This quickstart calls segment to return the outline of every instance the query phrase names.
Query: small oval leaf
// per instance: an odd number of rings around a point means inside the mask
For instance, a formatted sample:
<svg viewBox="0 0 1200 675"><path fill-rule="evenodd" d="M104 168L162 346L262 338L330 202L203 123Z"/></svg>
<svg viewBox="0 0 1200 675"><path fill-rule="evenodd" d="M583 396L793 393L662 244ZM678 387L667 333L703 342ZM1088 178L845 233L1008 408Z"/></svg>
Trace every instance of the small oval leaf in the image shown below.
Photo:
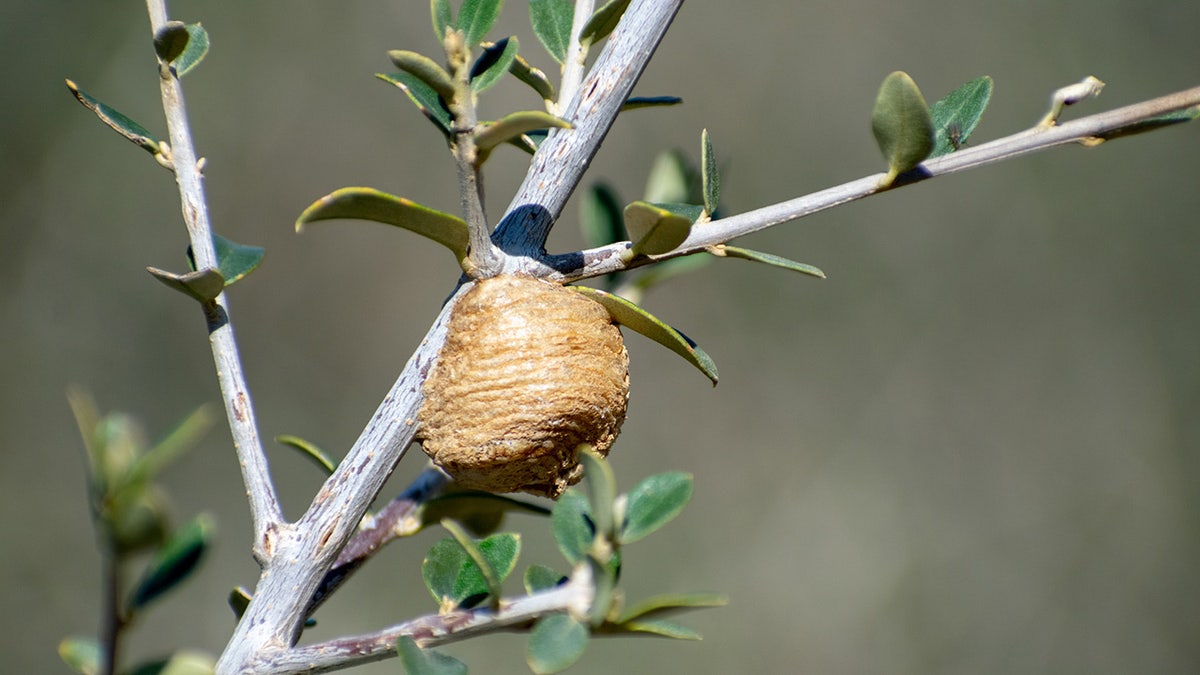
<svg viewBox="0 0 1200 675"><path fill-rule="evenodd" d="M440 96L444 101L450 101L454 98L455 86L450 76L443 68L430 58L415 52L404 50L391 50L387 54L392 63L403 71L414 76Z"/></svg>
<svg viewBox="0 0 1200 675"><path fill-rule="evenodd" d="M543 46L553 59L560 64L565 63L574 13L574 3L569 0L530 0L529 9L532 28Z"/></svg>
<svg viewBox="0 0 1200 675"><path fill-rule="evenodd" d="M625 227L633 243L631 251L631 256L663 254L673 250L685 241L690 233L693 221L658 205L638 200L626 206L624 210Z"/></svg>
<svg viewBox="0 0 1200 675"><path fill-rule="evenodd" d="M146 270L162 283L203 303L210 302L220 295L226 284L220 272L212 268L181 274L176 274L157 268L148 266Z"/></svg>
<svg viewBox="0 0 1200 675"><path fill-rule="evenodd" d="M451 116L437 92L414 75L406 72L389 74L376 74L376 78L400 88L414 104L443 134L448 139L452 138L451 125Z"/></svg>
<svg viewBox="0 0 1200 675"><path fill-rule="evenodd" d="M431 649L423 649L418 646L412 637L407 635L399 638L397 645L401 663L407 675L467 675L468 669L466 664L451 656Z"/></svg>
<svg viewBox="0 0 1200 675"><path fill-rule="evenodd" d="M935 157L955 151L966 142L976 127L990 100L993 89L992 77L983 76L965 83L932 105L930 111L936 135L935 146L931 156Z"/></svg>
<svg viewBox="0 0 1200 675"><path fill-rule="evenodd" d="M711 380L714 386L718 383L718 373L715 363L701 348L680 332L664 323L635 304L621 297L596 289L580 286L569 287L599 302L605 307L616 322L641 334L670 349L681 356Z"/></svg>
<svg viewBox="0 0 1200 675"><path fill-rule="evenodd" d="M178 77L183 77L196 67L204 58L207 54L210 46L208 34L199 22L185 26L190 37L185 50L175 60L173 65Z"/></svg>
<svg viewBox="0 0 1200 675"><path fill-rule="evenodd" d="M348 186L323 197L307 208L296 221L297 232L311 222L338 219L362 219L397 226L428 238L450 249L460 261L466 257L469 237L467 225L461 218L420 205L410 200L369 188Z"/></svg>
<svg viewBox="0 0 1200 675"><path fill-rule="evenodd" d="M477 94L484 92L496 83L506 73L510 71L518 52L519 42L515 35L493 44L485 44L483 51L472 67L470 75L471 88Z"/></svg>
<svg viewBox="0 0 1200 675"><path fill-rule="evenodd" d="M81 675L98 675L101 671L101 663L104 652L96 638L73 636L62 639L58 646L58 654L67 666Z"/></svg>
<svg viewBox="0 0 1200 675"><path fill-rule="evenodd" d="M585 651L589 636L589 631L587 627L567 614L553 614L539 619L531 632L527 648L527 662L533 672L539 675L546 675L563 671L576 662Z"/></svg>
<svg viewBox="0 0 1200 675"><path fill-rule="evenodd" d="M612 0L593 13L583 28L580 35L580 42L586 48L597 43L612 32L616 27L629 5L631 0Z"/></svg>
<svg viewBox="0 0 1200 675"><path fill-rule="evenodd" d="M551 515L551 527L557 546L569 563L576 565L584 559L594 540L595 532L591 524L590 513L590 506L585 496L575 488L570 488L558 498Z"/></svg>
<svg viewBox="0 0 1200 675"><path fill-rule="evenodd" d="M190 35L185 24L180 21L168 21L153 35L153 45L157 56L165 63L170 63L183 53L187 47L190 39Z"/></svg>
<svg viewBox="0 0 1200 675"><path fill-rule="evenodd" d="M187 524L177 529L153 558L127 604L131 615L179 584L193 572L209 546L215 527L212 517L207 514L200 514Z"/></svg>
<svg viewBox="0 0 1200 675"><path fill-rule="evenodd" d="M693 480L691 475L683 472L669 472L651 476L645 479L632 489L627 496L625 521L621 533L621 544L631 543L641 539L660 528L679 514L691 498Z"/></svg>
<svg viewBox="0 0 1200 675"><path fill-rule="evenodd" d="M104 123L125 138L154 155L160 154L160 147L159 143L146 128L113 108L96 99L77 87L73 80L67 79L66 83L69 89L79 102L93 112Z"/></svg>
<svg viewBox="0 0 1200 675"><path fill-rule="evenodd" d="M496 20L504 0L464 0L460 8L456 27L464 33L465 44L469 47L474 47L482 41Z"/></svg>
<svg viewBox="0 0 1200 675"><path fill-rule="evenodd" d="M453 24L453 14L448 0L431 0L431 10L433 29L439 43L444 41L446 29L449 25Z"/></svg>
<svg viewBox="0 0 1200 675"><path fill-rule="evenodd" d="M223 277L225 286L229 286L243 278L258 268L264 258L265 250L261 247L239 244L213 233L212 237L218 264L218 270ZM196 266L191 245L188 245L186 252L190 267L194 270Z"/></svg>
<svg viewBox="0 0 1200 675"><path fill-rule="evenodd" d="M540 565L531 565L526 571L523 578L523 584L527 594L532 594L557 587L568 579L554 569Z"/></svg>
<svg viewBox="0 0 1200 675"><path fill-rule="evenodd" d="M498 597L498 587L514 568L520 551L520 540L518 535L511 533L499 533L478 541L465 537L468 546L473 549L470 553L458 537L441 540L431 548L422 565L422 576L428 589L444 610L456 608L466 600L482 596ZM476 561L484 562L487 570L487 575ZM453 521L445 521L451 525L447 529L454 533ZM495 583L489 583L488 576L492 576ZM457 534L464 535L460 527Z"/></svg>
<svg viewBox="0 0 1200 675"><path fill-rule="evenodd" d="M557 128L572 128L571 123L563 119L543 111L522 111L511 113L494 122L480 126L475 133L475 143L481 154L485 155L500 144L532 131L540 129Z"/></svg>
<svg viewBox="0 0 1200 675"><path fill-rule="evenodd" d="M897 176L916 167L930 155L934 146L934 130L929 108L915 82L906 72L895 71L886 78L880 88L871 117L872 129L880 149L888 163L888 173L878 186L882 189L890 187Z"/></svg>
<svg viewBox="0 0 1200 675"><path fill-rule="evenodd" d="M718 257L723 257L743 259L797 272L825 280L826 276L822 270L814 266L798 262L772 254L755 251L747 249L723 245L712 248L712 253Z"/></svg>
<svg viewBox="0 0 1200 675"><path fill-rule="evenodd" d="M337 463L330 459L326 453L318 446L300 437L288 435L275 436L275 441L298 451L324 471L326 475L330 475L335 471Z"/></svg>

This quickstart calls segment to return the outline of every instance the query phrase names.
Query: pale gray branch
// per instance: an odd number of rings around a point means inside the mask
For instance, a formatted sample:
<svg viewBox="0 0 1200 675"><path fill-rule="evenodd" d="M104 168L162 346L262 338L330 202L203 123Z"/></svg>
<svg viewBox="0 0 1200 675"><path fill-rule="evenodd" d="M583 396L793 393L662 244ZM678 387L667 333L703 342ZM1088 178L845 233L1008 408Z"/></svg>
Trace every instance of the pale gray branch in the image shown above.
<svg viewBox="0 0 1200 675"><path fill-rule="evenodd" d="M562 282L570 282L641 266L670 258L696 253L742 236L895 188L991 164L1034 152L1066 144L1096 145L1105 139L1139 131L1154 118L1200 105L1200 86L1050 127L1039 126L977 146L968 147L923 163L915 170L900 177L889 189L879 189L882 172L794 199L696 226L688 238L675 250L661 255L624 260L623 255L631 245L628 241L570 254L545 256L538 265L528 265L529 270L538 276Z"/></svg>
<svg viewBox="0 0 1200 675"><path fill-rule="evenodd" d="M270 476L265 453L259 435L250 394L242 369L226 297L223 293L204 307L211 348L218 377L218 381L250 504L254 536L253 551L260 564L268 554L267 538L283 521L282 510ZM159 62L162 103L168 126L170 160L179 188L184 220L187 227L196 269L218 268L201 171L196 155L186 114L182 87L178 77L168 65ZM153 36L168 22L165 0L146 0Z"/></svg>
<svg viewBox="0 0 1200 675"><path fill-rule="evenodd" d="M556 106L564 105L573 99L583 77L587 51L578 38L593 11L594 5L593 0L576 0L574 7L573 19L567 51L563 66L558 99ZM562 110L555 110L556 114Z"/></svg>

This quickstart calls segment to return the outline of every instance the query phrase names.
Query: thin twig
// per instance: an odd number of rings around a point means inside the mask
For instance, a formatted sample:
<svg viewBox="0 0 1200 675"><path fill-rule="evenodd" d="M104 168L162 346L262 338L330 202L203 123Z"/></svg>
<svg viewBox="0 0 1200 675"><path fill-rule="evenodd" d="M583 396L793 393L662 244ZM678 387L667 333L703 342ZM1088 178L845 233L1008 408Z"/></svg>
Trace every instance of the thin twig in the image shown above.
<svg viewBox="0 0 1200 675"><path fill-rule="evenodd" d="M538 276L561 282L570 282L641 266L667 259L696 253L745 235L892 189L983 166L1053 147L1075 143L1090 147L1105 139L1139 131L1154 118L1200 105L1200 86L1050 127L1036 127L977 146L969 147L928 161L898 179L889 189L879 189L882 172L798 198L717 220L695 227L689 237L675 250L664 254L625 260L623 254L631 247L628 241L564 255L547 255L540 260L541 268L526 268Z"/></svg>
<svg viewBox="0 0 1200 675"><path fill-rule="evenodd" d="M278 497L270 478L265 452L259 436L249 390L242 369L226 297L223 293L204 307L210 342L226 412L250 502L254 538L252 549L260 564L270 555L269 537L284 521ZM172 164L179 188L184 220L187 227L196 268L200 270L218 267L201 172L187 119L181 83L173 68L159 61L162 102L168 126ZM168 21L165 0L146 0L153 35L157 35Z"/></svg>
<svg viewBox="0 0 1200 675"><path fill-rule="evenodd" d="M593 12L594 4L593 0L576 0L574 8L573 20L566 55L564 62L555 113L561 112L561 106L564 106L574 98L583 78L587 49L583 47L579 39L580 33Z"/></svg>
<svg viewBox="0 0 1200 675"><path fill-rule="evenodd" d="M461 641L480 635L524 626L547 614L568 612L578 615L585 615L592 602L592 580L589 566L582 564L566 584L544 591L512 599L503 599L495 612L489 608L455 611L416 618L370 634L346 637L284 651L261 663L255 672L259 675L281 675L287 673L320 673L347 668L397 656L396 644L400 637L410 636L423 648Z"/></svg>

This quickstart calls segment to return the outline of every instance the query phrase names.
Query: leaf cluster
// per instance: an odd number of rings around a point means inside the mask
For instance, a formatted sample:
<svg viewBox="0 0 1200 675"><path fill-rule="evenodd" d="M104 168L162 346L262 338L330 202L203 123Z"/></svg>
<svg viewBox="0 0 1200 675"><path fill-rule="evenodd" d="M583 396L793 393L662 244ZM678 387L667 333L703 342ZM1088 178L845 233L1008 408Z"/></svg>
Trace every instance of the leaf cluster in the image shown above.
<svg viewBox="0 0 1200 675"><path fill-rule="evenodd" d="M587 611L550 613L540 617L531 625L526 658L533 673L556 673L565 669L581 658L591 635L643 634L680 639L700 639L698 633L664 618L682 610L722 605L725 600L712 594L657 595L627 608L617 584L621 571L621 547L649 536L677 516L691 499L693 478L687 473L669 472L647 477L626 494L618 494L611 469L602 457L585 446L580 449L585 467L586 492L571 487L557 502L551 515L551 530L560 551L572 571L568 575L545 565L529 565L523 576L524 591L531 595L553 590L580 573L591 579L595 592ZM515 569L521 550L519 534L504 532L476 539L452 519L441 522L451 536L437 542L429 551L422 565L422 577L441 614L482 606L500 607L503 585ZM431 675L435 673L466 673L466 665L444 653L419 646L407 636L398 643L402 662L408 675Z"/></svg>

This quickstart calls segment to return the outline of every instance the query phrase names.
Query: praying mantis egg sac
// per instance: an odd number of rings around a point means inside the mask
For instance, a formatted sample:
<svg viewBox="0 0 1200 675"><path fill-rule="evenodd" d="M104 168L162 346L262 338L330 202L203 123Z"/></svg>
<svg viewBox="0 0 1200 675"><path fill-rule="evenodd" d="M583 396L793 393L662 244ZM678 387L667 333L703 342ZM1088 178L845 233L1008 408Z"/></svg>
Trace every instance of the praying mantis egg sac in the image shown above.
<svg viewBox="0 0 1200 675"><path fill-rule="evenodd" d="M505 275L480 281L460 298L449 319L446 341L424 385L425 401L418 415L419 437L427 455L462 486L496 493L525 492L555 498L583 476L577 448L584 443L606 456L625 418L629 393L628 356L620 332L604 306L556 283L525 277Z"/></svg>

